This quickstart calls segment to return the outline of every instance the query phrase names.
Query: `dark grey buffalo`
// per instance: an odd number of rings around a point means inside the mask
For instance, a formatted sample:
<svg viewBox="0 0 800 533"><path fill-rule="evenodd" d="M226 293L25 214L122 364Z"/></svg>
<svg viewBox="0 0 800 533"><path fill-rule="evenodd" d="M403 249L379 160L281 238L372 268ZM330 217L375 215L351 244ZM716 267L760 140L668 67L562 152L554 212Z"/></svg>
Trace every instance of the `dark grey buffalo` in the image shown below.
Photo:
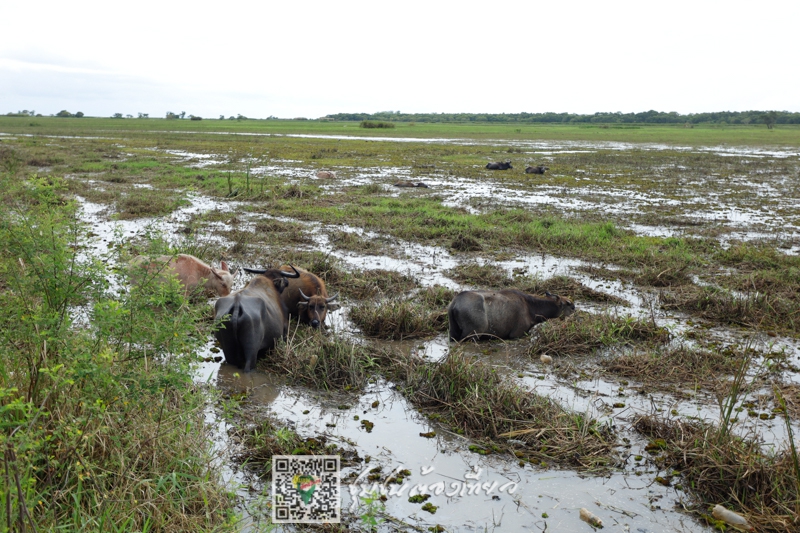
<svg viewBox="0 0 800 533"><path fill-rule="evenodd" d="M543 166L539 165L541 166L530 166L526 167L525 172L525 173L530 174L544 174L546 170L549 170L549 167Z"/></svg>
<svg viewBox="0 0 800 533"><path fill-rule="evenodd" d="M221 345L226 361L248 372L254 369L258 358L274 347L277 340L286 337L288 330L288 311L281 297L281 293L288 285L287 278L298 278L301 274L293 268L294 272L286 272L278 269L258 270L244 268L246 272L258 274L242 290L217 300L215 307L215 322L222 322L223 326L215 331L215 336Z"/></svg>
<svg viewBox="0 0 800 533"><path fill-rule="evenodd" d="M291 268L299 272L300 276L289 280L286 289L281 293L281 298L286 306L290 315L298 318L301 323L317 328L323 326L328 312L339 308L339 304L334 302L339 294L329 297L323 280L306 270L284 265L281 270Z"/></svg>
<svg viewBox="0 0 800 533"><path fill-rule="evenodd" d="M414 187L429 188L429 186L423 182L401 181L399 181L395 183L394 184L395 187Z"/></svg>
<svg viewBox="0 0 800 533"><path fill-rule="evenodd" d="M494 338L511 339L521 337L535 325L551 318L564 317L574 313L575 305L565 298L547 293L547 297L535 297L513 289L497 291L490 290L464 291L458 294L448 307L450 338L459 342L467 338L481 340Z"/></svg>
<svg viewBox="0 0 800 533"><path fill-rule="evenodd" d="M496 162L488 163L485 168L492 170L502 170L513 169L510 161L505 162Z"/></svg>

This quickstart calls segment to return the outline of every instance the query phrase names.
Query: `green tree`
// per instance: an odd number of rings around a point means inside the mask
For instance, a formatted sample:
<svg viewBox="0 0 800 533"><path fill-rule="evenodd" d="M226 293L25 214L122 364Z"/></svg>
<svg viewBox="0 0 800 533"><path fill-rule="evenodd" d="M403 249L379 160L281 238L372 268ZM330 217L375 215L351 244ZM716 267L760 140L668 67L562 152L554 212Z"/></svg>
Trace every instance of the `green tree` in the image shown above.
<svg viewBox="0 0 800 533"><path fill-rule="evenodd" d="M55 115L58 117L71 117L72 115L71 113L66 110L62 110Z"/></svg>
<svg viewBox="0 0 800 533"><path fill-rule="evenodd" d="M761 115L761 118L766 125L768 129L773 129L774 126L777 120L778 115L776 111L770 111Z"/></svg>

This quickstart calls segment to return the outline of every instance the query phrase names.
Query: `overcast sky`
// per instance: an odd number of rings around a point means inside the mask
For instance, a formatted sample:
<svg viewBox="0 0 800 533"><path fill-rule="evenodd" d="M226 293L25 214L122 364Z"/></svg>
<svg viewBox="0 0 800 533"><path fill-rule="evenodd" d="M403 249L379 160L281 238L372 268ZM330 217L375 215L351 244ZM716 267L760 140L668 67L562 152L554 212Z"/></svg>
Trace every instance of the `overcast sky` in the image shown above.
<svg viewBox="0 0 800 533"><path fill-rule="evenodd" d="M487 2L412 0L392 2L236 0L218 1L0 0L0 114L30 108L48 116L64 109L93 116L146 113L161 117L168 111L213 117L241 114L251 117L314 118L338 112L521 112L676 111L682 113L729 110L800 110L800 34L800 1L581 1L495 0Z"/></svg>

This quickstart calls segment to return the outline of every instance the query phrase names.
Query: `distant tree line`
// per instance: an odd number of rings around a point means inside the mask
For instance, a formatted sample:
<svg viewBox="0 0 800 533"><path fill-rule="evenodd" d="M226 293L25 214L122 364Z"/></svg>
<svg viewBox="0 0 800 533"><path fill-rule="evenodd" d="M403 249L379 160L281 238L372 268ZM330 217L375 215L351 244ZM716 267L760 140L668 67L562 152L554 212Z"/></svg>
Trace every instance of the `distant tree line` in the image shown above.
<svg viewBox="0 0 800 533"><path fill-rule="evenodd" d="M770 128L776 124L800 124L800 113L784 111L749 111L735 112L729 111L687 114L651 110L639 113L601 112L593 114L551 113L523 113L499 114L477 113L403 113L399 111L389 111L374 113L343 113L326 115L325 120L362 121L427 122L458 122L463 123L478 122L501 123L570 123L631 124L636 123L665 124L766 124Z"/></svg>

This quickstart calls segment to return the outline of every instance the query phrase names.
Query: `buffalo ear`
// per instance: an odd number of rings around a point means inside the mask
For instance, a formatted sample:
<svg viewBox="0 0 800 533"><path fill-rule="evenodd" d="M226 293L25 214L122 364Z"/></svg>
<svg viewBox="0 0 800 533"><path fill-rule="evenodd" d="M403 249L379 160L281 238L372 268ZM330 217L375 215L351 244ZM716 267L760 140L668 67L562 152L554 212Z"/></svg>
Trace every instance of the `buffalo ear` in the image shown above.
<svg viewBox="0 0 800 533"><path fill-rule="evenodd" d="M305 309L308 307L308 303L307 301L305 302L298 302L297 306L299 310L300 309Z"/></svg>
<svg viewBox="0 0 800 533"><path fill-rule="evenodd" d="M341 307L339 303L328 303L327 306L326 305L328 311L333 311L338 309Z"/></svg>
<svg viewBox="0 0 800 533"><path fill-rule="evenodd" d="M221 270L225 271L229 271L229 269L228 265L225 261L221 261Z"/></svg>

